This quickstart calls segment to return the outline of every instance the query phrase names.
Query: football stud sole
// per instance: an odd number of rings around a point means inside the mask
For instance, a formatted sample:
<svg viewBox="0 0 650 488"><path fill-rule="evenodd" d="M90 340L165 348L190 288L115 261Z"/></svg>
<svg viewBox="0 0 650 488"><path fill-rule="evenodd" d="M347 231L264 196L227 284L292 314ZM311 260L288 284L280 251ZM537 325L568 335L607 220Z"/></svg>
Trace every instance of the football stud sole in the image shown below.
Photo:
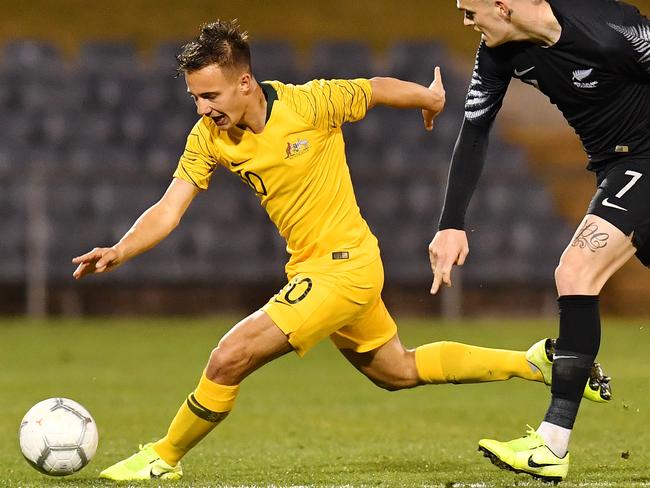
<svg viewBox="0 0 650 488"><path fill-rule="evenodd" d="M501 469L513 472L517 474L523 473L529 475L538 480L542 481L546 483L552 483L556 485L563 479L559 477L553 477L540 475L535 473L531 473L527 471L517 469L511 466L500 459L493 453L484 447L480 446L478 450L483 453L483 456L489 458L492 463L493 464Z"/></svg>

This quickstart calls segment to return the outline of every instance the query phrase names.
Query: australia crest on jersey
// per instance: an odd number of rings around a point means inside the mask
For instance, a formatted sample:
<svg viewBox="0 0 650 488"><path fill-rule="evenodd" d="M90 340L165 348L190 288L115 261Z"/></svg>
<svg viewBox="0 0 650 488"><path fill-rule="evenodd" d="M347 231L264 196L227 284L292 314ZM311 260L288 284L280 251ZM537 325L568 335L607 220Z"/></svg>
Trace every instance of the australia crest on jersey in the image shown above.
<svg viewBox="0 0 650 488"><path fill-rule="evenodd" d="M572 79L574 86L584 89L593 89L597 87L599 82L595 80L589 80L593 73L593 68L589 68L587 69L582 69L574 70Z"/></svg>
<svg viewBox="0 0 650 488"><path fill-rule="evenodd" d="M309 151L310 147L309 141L305 139L299 139L293 142L287 142L285 159L290 159L304 154Z"/></svg>

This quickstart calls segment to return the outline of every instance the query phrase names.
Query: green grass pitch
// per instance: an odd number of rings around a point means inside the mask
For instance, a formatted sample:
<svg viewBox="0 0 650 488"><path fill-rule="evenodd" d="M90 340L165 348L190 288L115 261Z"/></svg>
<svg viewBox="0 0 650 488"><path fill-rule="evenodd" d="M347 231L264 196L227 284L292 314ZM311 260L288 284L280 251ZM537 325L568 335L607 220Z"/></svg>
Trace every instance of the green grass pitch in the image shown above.
<svg viewBox="0 0 650 488"><path fill-rule="evenodd" d="M527 422L536 427L548 404L549 392L543 385L519 380L491 384L425 386L413 390L389 393L374 386L348 364L329 342L324 342L302 359L292 354L264 367L244 382L233 414L184 460L185 479L176 483L145 482L136 486L221 487L229 486L462 487L545 486L531 478L498 470L477 452L477 440L482 437L512 438L523 434ZM101 469L131 454L139 444L161 437L180 403L196 383L210 350L235 319L219 318L136 319L30 322L19 319L0 320L0 487L64 487L115 486L95 478ZM583 403L573 439L571 471L563 487L650 487L650 326L648 319L626 321L606 320L600 358L607 373L613 376L614 401L608 406ZM79 401L93 413L101 432L97 457L82 472L64 479L41 476L23 461L16 436L22 415L38 400L62 395ZM525 349L537 339L555 333L555 322L522 320L445 323L433 320L400 320L400 334L407 347L437 340L452 340L487 346Z"/></svg>

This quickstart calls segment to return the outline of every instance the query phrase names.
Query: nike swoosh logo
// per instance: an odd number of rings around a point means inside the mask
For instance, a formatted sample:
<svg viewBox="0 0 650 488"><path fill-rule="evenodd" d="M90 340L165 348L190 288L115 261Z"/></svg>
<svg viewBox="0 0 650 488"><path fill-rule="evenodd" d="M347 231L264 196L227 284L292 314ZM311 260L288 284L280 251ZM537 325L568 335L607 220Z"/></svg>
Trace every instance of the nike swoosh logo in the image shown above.
<svg viewBox="0 0 650 488"><path fill-rule="evenodd" d="M234 167L240 166L241 165L251 160L253 158L248 158L250 159L247 159L238 163L236 163L233 161L231 161L231 165Z"/></svg>
<svg viewBox="0 0 650 488"><path fill-rule="evenodd" d="M573 359L573 358L577 359L577 356L563 355L554 355L553 359L555 360L560 359Z"/></svg>
<svg viewBox="0 0 650 488"><path fill-rule="evenodd" d="M540 464L536 463L533 459L533 455L531 455L528 459L528 466L532 468L539 468L559 465L556 463L546 463Z"/></svg>
<svg viewBox="0 0 650 488"><path fill-rule="evenodd" d="M533 70L536 67L534 66L533 66L529 68L521 71L518 71L516 68L514 71L515 76L522 76Z"/></svg>
<svg viewBox="0 0 650 488"><path fill-rule="evenodd" d="M604 206L613 208L624 211L627 211L627 209L618 205L609 202L608 198L606 198L602 201L602 205Z"/></svg>

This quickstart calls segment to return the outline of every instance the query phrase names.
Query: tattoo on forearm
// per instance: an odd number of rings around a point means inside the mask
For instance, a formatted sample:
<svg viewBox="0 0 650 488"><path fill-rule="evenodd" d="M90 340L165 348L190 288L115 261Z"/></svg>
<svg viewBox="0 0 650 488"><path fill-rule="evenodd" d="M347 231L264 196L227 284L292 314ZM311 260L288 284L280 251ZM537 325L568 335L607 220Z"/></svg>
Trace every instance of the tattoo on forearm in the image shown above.
<svg viewBox="0 0 650 488"><path fill-rule="evenodd" d="M597 224L592 222L593 223L587 223L580 231L572 243L573 247L587 248L593 252L605 247L609 238L609 234L602 232L598 232L598 228Z"/></svg>

